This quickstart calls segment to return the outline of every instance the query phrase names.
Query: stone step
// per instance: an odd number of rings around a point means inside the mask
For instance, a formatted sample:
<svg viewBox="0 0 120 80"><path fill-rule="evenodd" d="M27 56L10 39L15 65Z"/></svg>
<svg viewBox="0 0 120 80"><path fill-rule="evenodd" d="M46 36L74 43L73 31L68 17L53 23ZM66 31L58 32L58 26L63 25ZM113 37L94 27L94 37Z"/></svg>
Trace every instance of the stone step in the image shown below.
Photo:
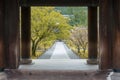
<svg viewBox="0 0 120 80"><path fill-rule="evenodd" d="M2 72L0 72L0 80L7 80L7 76L6 73Z"/></svg>
<svg viewBox="0 0 120 80"><path fill-rule="evenodd" d="M89 70L85 71L71 71L73 70L69 71L64 71L66 70L58 71L60 70L56 71L58 70L53 71L45 70L47 71L43 70L44 71L40 70L6 70L6 72L8 76L8 80L106 80L106 78L107 72L102 73L104 72L94 71L87 71Z"/></svg>

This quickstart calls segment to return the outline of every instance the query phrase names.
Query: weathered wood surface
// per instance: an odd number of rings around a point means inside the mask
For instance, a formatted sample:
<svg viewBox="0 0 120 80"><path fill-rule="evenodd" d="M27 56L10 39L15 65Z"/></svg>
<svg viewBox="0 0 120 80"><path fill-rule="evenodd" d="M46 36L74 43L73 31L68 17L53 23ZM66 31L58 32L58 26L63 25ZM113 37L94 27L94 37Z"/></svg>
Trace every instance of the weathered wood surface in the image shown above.
<svg viewBox="0 0 120 80"><path fill-rule="evenodd" d="M6 67L5 66L5 60L4 47L4 3L3 5L4 0L0 0L0 68Z"/></svg>
<svg viewBox="0 0 120 80"><path fill-rule="evenodd" d="M115 69L119 71L120 73L120 0L113 0L113 7L112 5L113 9L113 15L114 13L112 20L114 24L113 28L114 32L113 30L114 33L113 38L113 69Z"/></svg>
<svg viewBox="0 0 120 80"><path fill-rule="evenodd" d="M5 14L4 19L5 26L4 24L4 26L5 30L4 28L5 32L4 30L5 46L4 44L5 48L5 52L4 53L6 57L7 62L6 65L7 63L7 68L17 68L19 63L20 47L20 34L19 29L20 31L19 22L19 7L18 0L14 0L8 1L10 0L4 0L5 5L3 6L5 7L4 10L4 16Z"/></svg>
<svg viewBox="0 0 120 80"><path fill-rule="evenodd" d="M30 23L31 19L30 16L31 18L31 11L30 7L21 7L21 49L22 47L21 52L23 60L24 59L29 59L30 57L30 53L31 49L30 51L31 44L30 46L31 42L31 21Z"/></svg>
<svg viewBox="0 0 120 80"><path fill-rule="evenodd" d="M100 56L99 54L100 59L99 63L100 67L101 70L105 70L113 68L112 67L112 50L113 44L112 46L113 36L113 16L112 18L113 14L113 10L112 3L113 5L112 1L114 0L100 0L100 9L99 13L100 11L99 15L100 14L99 18L100 18L99 22L100 20L99 25L99 52Z"/></svg>
<svg viewBox="0 0 120 80"><path fill-rule="evenodd" d="M99 4L99 0L20 0L20 5L23 6L98 6Z"/></svg>
<svg viewBox="0 0 120 80"><path fill-rule="evenodd" d="M97 49L97 33L98 35L97 28L97 7L88 7L88 58L91 59L97 59L97 52L98 54Z"/></svg>

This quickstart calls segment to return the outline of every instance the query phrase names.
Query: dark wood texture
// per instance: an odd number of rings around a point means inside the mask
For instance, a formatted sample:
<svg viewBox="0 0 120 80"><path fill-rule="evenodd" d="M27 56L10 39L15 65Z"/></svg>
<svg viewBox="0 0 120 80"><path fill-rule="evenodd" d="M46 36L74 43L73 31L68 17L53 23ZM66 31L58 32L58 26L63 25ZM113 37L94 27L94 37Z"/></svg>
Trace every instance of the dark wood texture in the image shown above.
<svg viewBox="0 0 120 80"><path fill-rule="evenodd" d="M0 0L0 68L6 67L5 66L5 60L4 47L4 0Z"/></svg>
<svg viewBox="0 0 120 80"><path fill-rule="evenodd" d="M3 0L5 1L5 5L4 5L5 7L4 12L5 18L4 16L5 21L4 19L5 27L4 25L5 30L4 32L5 42L5 46L4 44L5 48L5 52L7 63L7 68L17 68L19 63L19 57L20 51L19 53L20 49L19 51L20 47L20 34L19 29L20 31L19 24L19 6L18 2L19 4L18 0L14 0L8 1L10 0Z"/></svg>
<svg viewBox="0 0 120 80"><path fill-rule="evenodd" d="M112 67L112 49L113 45L112 47L113 36L112 31L113 33L113 16L112 18L113 14L112 3L113 5L112 1L114 0L100 0L100 9L99 13L100 11L99 15L100 13L99 19L100 17L100 21L99 25L100 23L99 28L99 50L100 56L99 55L100 59L100 61L99 61L100 63L99 62L100 67L101 70L105 70L113 68Z"/></svg>
<svg viewBox="0 0 120 80"><path fill-rule="evenodd" d="M99 0L20 0L20 5L23 6L98 6L99 4Z"/></svg>
<svg viewBox="0 0 120 80"><path fill-rule="evenodd" d="M30 7L21 7L21 32L22 30L21 35L22 33L21 39L22 39L21 43L22 47L21 46L22 50L21 52L22 54L22 58L25 59L29 59L30 57L30 53L31 49L30 51L31 44L30 46L31 42L31 22L29 21L31 21L30 17L31 17L30 13L31 15L31 11Z"/></svg>
<svg viewBox="0 0 120 80"><path fill-rule="evenodd" d="M97 49L97 32L98 34L97 29L97 7L88 7L88 58L91 59L97 59L97 52L98 54Z"/></svg>
<svg viewBox="0 0 120 80"><path fill-rule="evenodd" d="M113 46L114 44L113 49L113 68L120 71L120 0L113 0L113 8L112 6L113 10L113 14L114 14L112 19L114 19L112 21L114 22L113 31L114 29L113 33L114 31L114 37Z"/></svg>

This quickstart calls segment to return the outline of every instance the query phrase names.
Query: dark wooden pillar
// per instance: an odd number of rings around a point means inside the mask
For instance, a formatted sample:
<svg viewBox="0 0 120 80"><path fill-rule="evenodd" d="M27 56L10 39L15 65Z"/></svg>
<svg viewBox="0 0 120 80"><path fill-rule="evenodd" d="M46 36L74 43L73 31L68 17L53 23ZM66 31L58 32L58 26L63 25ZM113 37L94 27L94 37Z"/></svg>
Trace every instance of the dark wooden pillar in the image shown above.
<svg viewBox="0 0 120 80"><path fill-rule="evenodd" d="M113 49L113 67L114 71L119 71L120 73L120 9L119 11L120 7L120 0L113 0L113 11L114 17L112 21L114 22L114 27L113 25L114 30L113 28L114 32L114 35L113 46L114 44Z"/></svg>
<svg viewBox="0 0 120 80"><path fill-rule="evenodd" d="M97 32L98 34L97 29L97 7L88 7L88 58L87 63L90 64L97 64L97 53L98 55L97 48Z"/></svg>
<svg viewBox="0 0 120 80"><path fill-rule="evenodd" d="M4 47L4 0L0 0L0 71L3 71L3 68L5 68L5 60Z"/></svg>
<svg viewBox="0 0 120 80"><path fill-rule="evenodd" d="M99 49L100 57L99 66L101 70L105 70L113 68L112 67L112 49L113 45L112 47L113 36L112 31L113 33L113 20L114 22L113 18L112 3L113 3L112 0L100 0L100 5L99 10L100 8L99 13L100 11L99 15L100 13L99 20L100 18L99 27Z"/></svg>
<svg viewBox="0 0 120 80"><path fill-rule="evenodd" d="M19 52L20 54L19 50L20 52L19 48L20 50L19 44L20 46L20 34L19 29L20 31L19 22L19 0L14 0L8 1L10 0L4 0L5 5L3 6L5 6L4 11L4 16L5 14L4 19L4 25L5 23L4 28L4 40L5 42L4 47L5 45L4 49L5 47L4 52L5 50L4 55L5 53L7 63L5 64L7 64L7 68L17 68L19 65Z"/></svg>
<svg viewBox="0 0 120 80"><path fill-rule="evenodd" d="M30 50L31 46L31 8L29 7L21 7L21 34L22 36L21 37L22 41L21 39L21 44L22 52L21 50L22 58L22 63L31 63L31 58L30 60L31 54L30 55L31 48Z"/></svg>

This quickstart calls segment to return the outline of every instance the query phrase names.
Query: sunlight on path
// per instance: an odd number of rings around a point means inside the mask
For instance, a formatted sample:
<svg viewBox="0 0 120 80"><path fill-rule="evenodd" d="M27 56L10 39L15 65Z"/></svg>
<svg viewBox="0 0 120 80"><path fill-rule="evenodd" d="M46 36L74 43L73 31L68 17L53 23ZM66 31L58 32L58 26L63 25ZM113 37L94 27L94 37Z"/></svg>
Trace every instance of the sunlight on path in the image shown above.
<svg viewBox="0 0 120 80"><path fill-rule="evenodd" d="M62 42L56 42L55 50L54 50L52 55L50 59L70 59L70 57L68 55L64 46L64 43Z"/></svg>

